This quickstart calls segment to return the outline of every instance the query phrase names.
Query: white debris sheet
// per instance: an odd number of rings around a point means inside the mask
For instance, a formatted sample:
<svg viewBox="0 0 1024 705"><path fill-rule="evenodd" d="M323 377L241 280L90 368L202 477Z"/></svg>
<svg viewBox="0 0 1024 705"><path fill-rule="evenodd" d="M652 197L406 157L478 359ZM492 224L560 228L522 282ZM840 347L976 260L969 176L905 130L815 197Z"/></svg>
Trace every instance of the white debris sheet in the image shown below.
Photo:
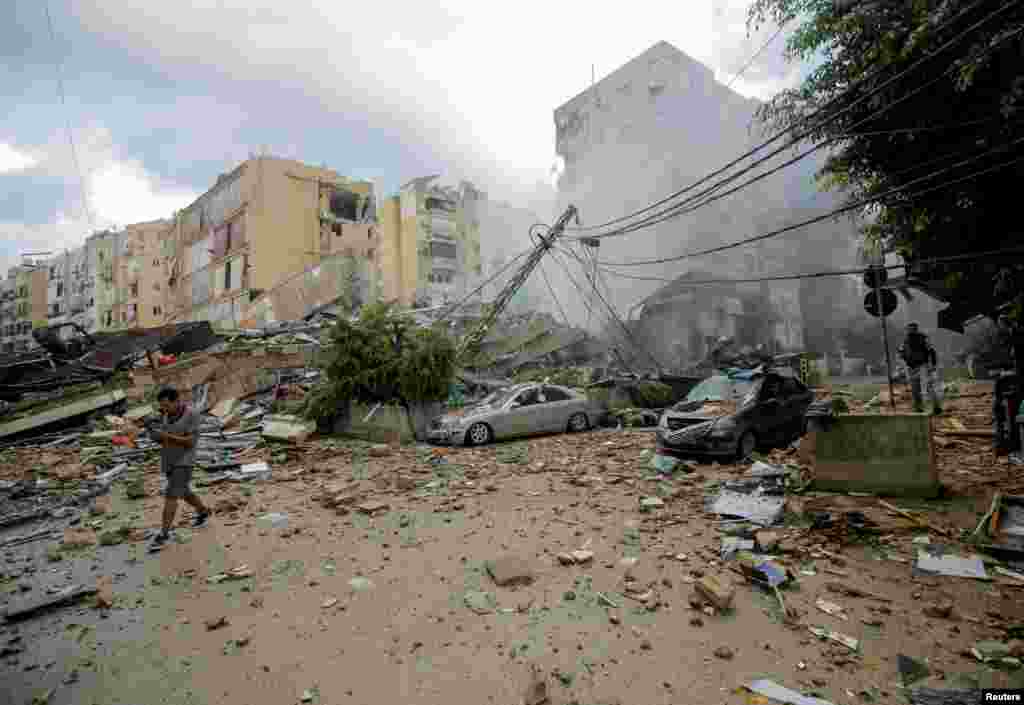
<svg viewBox="0 0 1024 705"><path fill-rule="evenodd" d="M835 705L829 701L803 695L766 679L760 679L749 684L745 687L752 692L777 702L789 705Z"/></svg>
<svg viewBox="0 0 1024 705"><path fill-rule="evenodd" d="M740 517L760 526L771 526L778 522L784 510L786 500L785 496L774 496L759 494L746 494L729 490L722 490L715 500L710 510L714 514Z"/></svg>
<svg viewBox="0 0 1024 705"><path fill-rule="evenodd" d="M987 580L989 576L986 571L981 557L974 555L964 557L949 553L941 552L941 547L928 547L933 550L919 549L916 567L924 573L937 574L949 577L961 577Z"/></svg>

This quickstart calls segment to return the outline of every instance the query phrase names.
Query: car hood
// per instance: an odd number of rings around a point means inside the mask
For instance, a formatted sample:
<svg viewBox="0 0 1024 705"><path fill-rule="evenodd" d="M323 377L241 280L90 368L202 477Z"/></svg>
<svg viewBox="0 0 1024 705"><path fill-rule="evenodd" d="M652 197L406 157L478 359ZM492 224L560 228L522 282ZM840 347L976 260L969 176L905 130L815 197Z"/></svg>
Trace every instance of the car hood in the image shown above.
<svg viewBox="0 0 1024 705"><path fill-rule="evenodd" d="M665 412L667 417L674 418L681 418L706 421L734 415L738 412L738 406L735 402L723 401L705 401L703 402L692 402L679 404L677 408L670 408Z"/></svg>
<svg viewBox="0 0 1024 705"><path fill-rule="evenodd" d="M484 416L493 413L494 409L489 406L474 406L450 411L436 418L435 421L442 425L450 425L467 421L474 418Z"/></svg>

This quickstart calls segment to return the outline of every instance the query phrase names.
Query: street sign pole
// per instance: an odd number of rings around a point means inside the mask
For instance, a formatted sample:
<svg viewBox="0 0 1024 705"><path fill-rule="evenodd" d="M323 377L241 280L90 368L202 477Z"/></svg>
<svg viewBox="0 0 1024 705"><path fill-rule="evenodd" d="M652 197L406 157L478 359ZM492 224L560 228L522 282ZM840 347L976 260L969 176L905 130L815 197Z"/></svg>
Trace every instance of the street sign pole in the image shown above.
<svg viewBox="0 0 1024 705"><path fill-rule="evenodd" d="M890 396L890 407L895 410L894 384L893 380L892 363L888 338L887 325L885 313L882 300L880 281L881 277L876 275L874 279L874 283L875 299L881 325L883 346L886 360L886 366Z"/></svg>

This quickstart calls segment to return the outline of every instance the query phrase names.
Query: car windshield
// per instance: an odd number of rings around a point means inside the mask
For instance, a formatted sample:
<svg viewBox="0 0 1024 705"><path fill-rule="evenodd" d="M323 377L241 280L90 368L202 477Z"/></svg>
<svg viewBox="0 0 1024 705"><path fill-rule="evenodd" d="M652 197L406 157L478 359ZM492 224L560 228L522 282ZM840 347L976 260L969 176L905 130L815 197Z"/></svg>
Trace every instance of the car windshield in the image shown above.
<svg viewBox="0 0 1024 705"><path fill-rule="evenodd" d="M722 401L734 401L743 398L743 404L752 393L756 395L757 384L751 380L732 379L724 376L716 376L704 380L691 390L683 402Z"/></svg>
<svg viewBox="0 0 1024 705"><path fill-rule="evenodd" d="M491 393L478 403L481 406L488 406L494 408L500 407L511 398L516 391L512 388L505 388Z"/></svg>

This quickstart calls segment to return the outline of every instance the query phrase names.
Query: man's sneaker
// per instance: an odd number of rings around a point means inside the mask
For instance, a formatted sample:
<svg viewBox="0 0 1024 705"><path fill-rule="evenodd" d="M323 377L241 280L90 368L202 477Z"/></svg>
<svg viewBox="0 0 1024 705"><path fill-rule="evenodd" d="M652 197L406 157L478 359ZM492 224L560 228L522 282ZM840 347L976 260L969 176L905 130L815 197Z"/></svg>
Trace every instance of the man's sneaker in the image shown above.
<svg viewBox="0 0 1024 705"><path fill-rule="evenodd" d="M162 550L171 538L171 533L161 531L151 540L148 551L155 552Z"/></svg>
<svg viewBox="0 0 1024 705"><path fill-rule="evenodd" d="M195 515L192 525L195 528L201 528L205 526L210 515L209 512L203 512Z"/></svg>

